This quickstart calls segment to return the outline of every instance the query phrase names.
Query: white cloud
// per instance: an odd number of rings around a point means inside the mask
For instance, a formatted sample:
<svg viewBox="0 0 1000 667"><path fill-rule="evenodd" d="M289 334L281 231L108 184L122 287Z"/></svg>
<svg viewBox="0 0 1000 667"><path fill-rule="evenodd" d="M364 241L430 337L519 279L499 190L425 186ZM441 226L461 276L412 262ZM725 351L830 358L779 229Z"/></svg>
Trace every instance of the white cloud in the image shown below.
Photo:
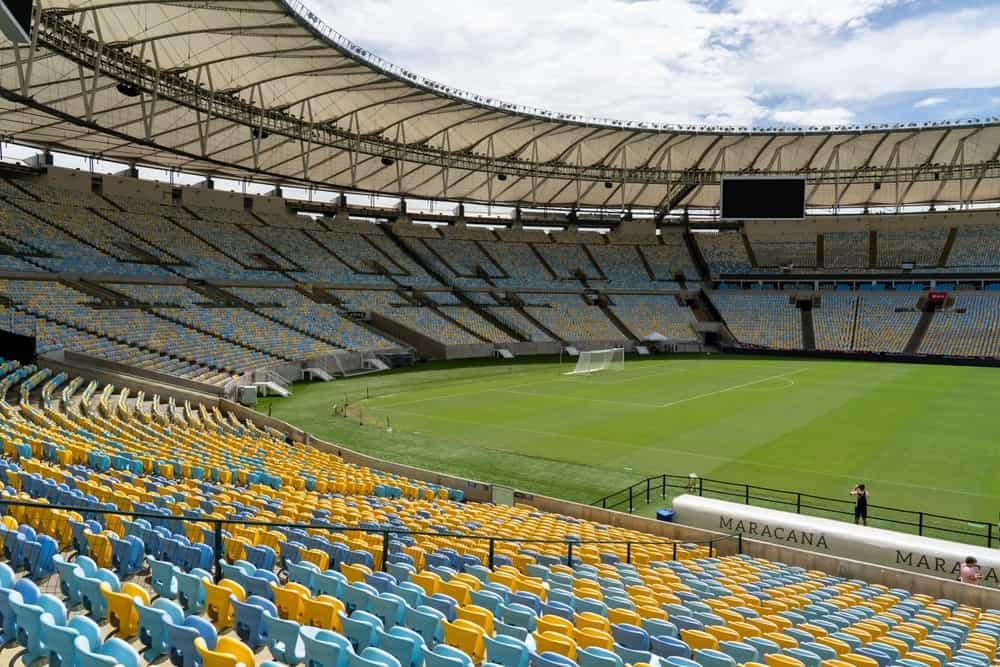
<svg viewBox="0 0 1000 667"><path fill-rule="evenodd" d="M381 56L437 81L497 99L564 112L635 120L714 124L750 124L756 120L811 124L848 122L862 104L886 93L1000 85L1000 12L983 9L920 15L901 21L884 20L896 6L913 0L663 0L628 2L616 0L510 0L500 3L478 0L305 0L337 30Z"/></svg>
<svg viewBox="0 0 1000 667"><path fill-rule="evenodd" d="M851 110L841 107L821 108L798 110L780 110L772 112L770 116L775 122L800 126L832 126L848 124L852 122L854 114Z"/></svg>
<svg viewBox="0 0 1000 667"><path fill-rule="evenodd" d="M915 108L924 108L942 105L948 102L948 98L937 96L929 96L918 101L912 106Z"/></svg>

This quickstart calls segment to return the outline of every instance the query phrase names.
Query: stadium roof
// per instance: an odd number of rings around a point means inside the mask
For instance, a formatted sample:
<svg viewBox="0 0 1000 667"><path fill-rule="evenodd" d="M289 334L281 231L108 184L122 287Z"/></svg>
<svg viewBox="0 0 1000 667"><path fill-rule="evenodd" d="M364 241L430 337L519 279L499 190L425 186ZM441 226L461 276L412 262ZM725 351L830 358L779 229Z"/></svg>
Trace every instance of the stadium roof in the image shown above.
<svg viewBox="0 0 1000 667"><path fill-rule="evenodd" d="M601 120L520 107L444 86L387 63L333 31L296 0L43 0L36 8L32 42L18 46L0 41L0 132L11 141L128 162L280 183L400 194L413 197L530 205L635 207L661 210L683 206L717 207L719 178L725 174L806 174L808 203L812 207L884 206L1000 200L1000 121L929 124L768 129L683 126Z"/></svg>

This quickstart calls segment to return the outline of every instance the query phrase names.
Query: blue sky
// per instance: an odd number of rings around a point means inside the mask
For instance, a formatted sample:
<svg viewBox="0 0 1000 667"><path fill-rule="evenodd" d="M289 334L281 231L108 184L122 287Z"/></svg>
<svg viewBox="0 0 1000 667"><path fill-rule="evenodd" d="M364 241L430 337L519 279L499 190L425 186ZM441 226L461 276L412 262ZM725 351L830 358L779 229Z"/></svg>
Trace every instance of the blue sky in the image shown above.
<svg viewBox="0 0 1000 667"><path fill-rule="evenodd" d="M725 125L776 126L973 119L1000 116L1000 0L503 0L306 0L310 7L342 34L393 62L450 85L508 101L565 112L628 120Z"/></svg>

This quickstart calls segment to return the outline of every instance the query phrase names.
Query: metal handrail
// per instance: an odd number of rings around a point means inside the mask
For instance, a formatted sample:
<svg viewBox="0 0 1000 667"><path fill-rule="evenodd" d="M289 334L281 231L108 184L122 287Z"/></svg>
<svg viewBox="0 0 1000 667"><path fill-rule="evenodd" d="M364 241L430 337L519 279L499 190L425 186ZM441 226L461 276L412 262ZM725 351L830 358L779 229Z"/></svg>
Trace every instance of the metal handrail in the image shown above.
<svg viewBox="0 0 1000 667"><path fill-rule="evenodd" d="M208 517L167 515L148 511L118 510L0 498L0 508L22 507L40 510L55 510L72 512L80 514L97 514L163 521L205 523L213 525L213 547L214 575L217 582L222 578L221 564L223 560L222 528L229 525L250 526L271 529L321 530L337 533L357 532L382 535L382 551L381 566L384 571L388 563L390 539L395 536L444 537L460 540L488 542L488 567L494 569L495 544L500 543L548 544L562 544L566 548L567 562L573 563L573 549L588 545L626 545L626 562L631 562L632 548L636 546L663 546L672 548L672 559L676 560L679 546L694 545L708 545L710 557L716 553L716 545L736 540L736 553L742 553L742 533L722 534L718 537L701 540L601 540L555 539L528 537L509 537L485 534L444 531L424 531L393 527L376 527L344 524L265 521L250 519L223 519Z"/></svg>
<svg viewBox="0 0 1000 667"><path fill-rule="evenodd" d="M666 500L668 489L677 489L695 495L740 500L743 504L753 506L757 500L781 506L798 514L808 514L820 512L850 517L854 515L854 501L841 498L834 498L801 492L700 477L694 478L688 476L663 473L637 481L630 486L597 499L591 505L614 510L627 505L627 513L634 513L637 499L644 499L646 505L651 504L654 492L658 492L661 499ZM869 520L916 529L918 535L923 536L929 531L948 535L976 538L992 548L1000 536L991 521L969 519L916 510L879 505L869 504ZM966 529L941 525L938 522L951 522L964 525ZM879 511L898 515L878 515ZM981 530L968 530L971 525ZM779 494L778 497L762 494Z"/></svg>

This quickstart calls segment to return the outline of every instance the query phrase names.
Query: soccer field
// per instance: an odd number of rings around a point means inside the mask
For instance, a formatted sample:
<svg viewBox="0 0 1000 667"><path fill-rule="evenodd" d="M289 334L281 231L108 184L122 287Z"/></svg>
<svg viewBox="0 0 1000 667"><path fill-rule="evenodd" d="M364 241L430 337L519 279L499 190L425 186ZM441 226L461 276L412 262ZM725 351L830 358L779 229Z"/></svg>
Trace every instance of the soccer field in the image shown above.
<svg viewBox="0 0 1000 667"><path fill-rule="evenodd" d="M582 376L563 375L573 366L552 361L440 363L394 372L326 383L297 385L293 398L262 401L258 409L290 422L325 439L386 459L587 503L649 475L696 473L703 477L845 498L855 482L869 485L872 503L995 522L1000 505L998 436L1000 373L997 369L866 362L699 356L625 361L625 370ZM352 403L351 419L333 416L334 404L343 405L345 398Z"/></svg>

